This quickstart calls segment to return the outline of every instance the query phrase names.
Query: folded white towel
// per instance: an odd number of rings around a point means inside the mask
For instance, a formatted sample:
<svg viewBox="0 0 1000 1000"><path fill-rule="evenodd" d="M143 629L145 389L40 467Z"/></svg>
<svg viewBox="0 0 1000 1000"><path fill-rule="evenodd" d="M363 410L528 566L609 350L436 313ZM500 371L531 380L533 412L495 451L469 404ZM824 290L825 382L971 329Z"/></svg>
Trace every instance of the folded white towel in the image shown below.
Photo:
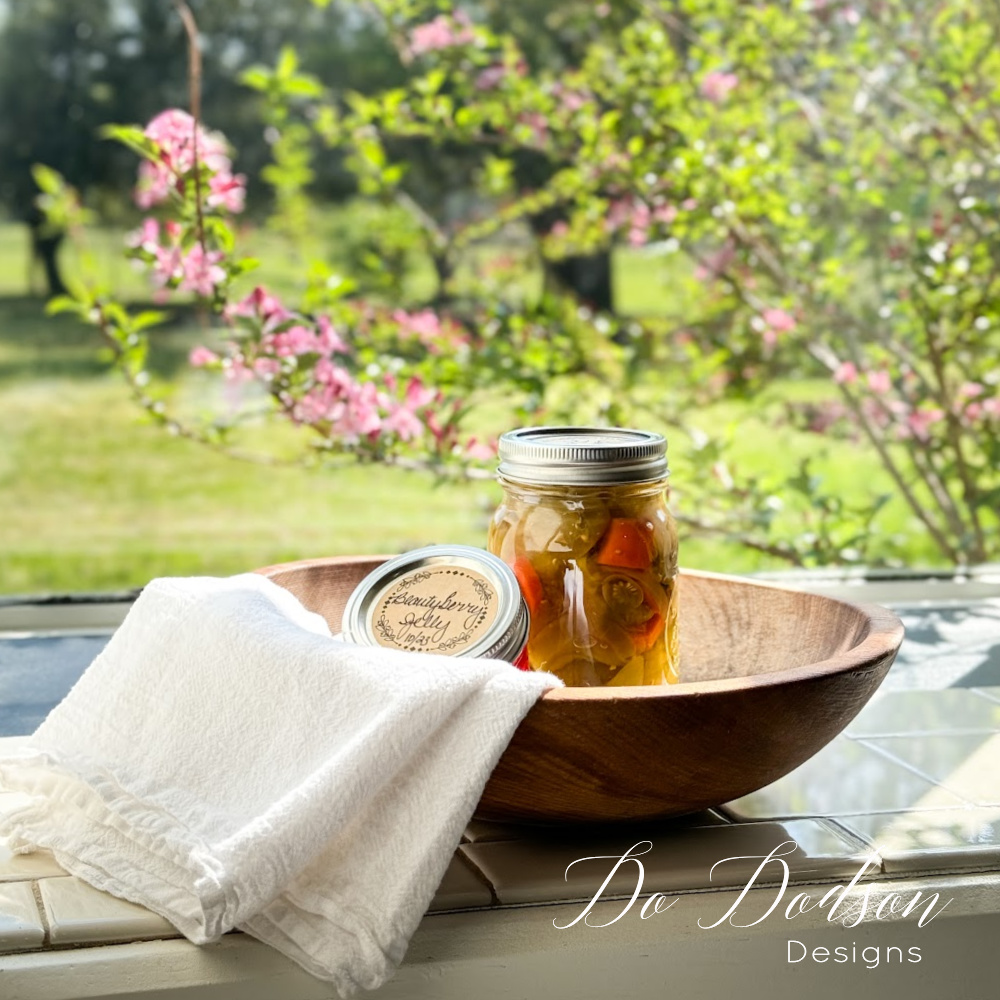
<svg viewBox="0 0 1000 1000"><path fill-rule="evenodd" d="M543 691L561 683L551 675L520 672L509 664L358 647L333 640L324 619L305 610L293 595L258 575L229 578L159 579L148 585L106 648L18 754L0 760L0 787L29 794L31 804L0 818L0 830L17 850L48 847L65 868L93 885L152 909L198 944L238 927L278 949L346 995L381 984L392 975L446 868L491 771L519 722Z"/></svg>

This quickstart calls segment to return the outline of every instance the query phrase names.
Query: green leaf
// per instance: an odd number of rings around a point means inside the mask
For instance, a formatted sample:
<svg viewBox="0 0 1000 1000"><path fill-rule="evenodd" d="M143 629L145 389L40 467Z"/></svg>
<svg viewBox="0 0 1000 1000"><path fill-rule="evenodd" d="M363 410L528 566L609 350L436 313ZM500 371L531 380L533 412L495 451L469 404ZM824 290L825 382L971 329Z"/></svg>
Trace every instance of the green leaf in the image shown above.
<svg viewBox="0 0 1000 1000"><path fill-rule="evenodd" d="M169 319L169 313L161 310L146 310L131 317L130 324L131 328L135 331L140 331L160 324Z"/></svg>
<svg viewBox="0 0 1000 1000"><path fill-rule="evenodd" d="M234 277L247 272L257 269L261 263L259 259L250 257L246 257L239 260L234 263L231 268L231 272Z"/></svg>
<svg viewBox="0 0 1000 1000"><path fill-rule="evenodd" d="M275 74L278 79L284 81L289 79L294 76L299 64L298 55L294 47L290 45L285 45L281 49L275 71Z"/></svg>
<svg viewBox="0 0 1000 1000"><path fill-rule="evenodd" d="M32 176L39 189L44 193L56 196L61 195L66 189L66 181L59 172L43 164L34 164L31 169Z"/></svg>
<svg viewBox="0 0 1000 1000"><path fill-rule="evenodd" d="M101 127L97 132L103 138L119 142L146 159L155 159L159 152L157 144L147 137L142 129L136 126L127 126L115 124L110 124Z"/></svg>
<svg viewBox="0 0 1000 1000"><path fill-rule="evenodd" d="M269 90L274 76L268 68L261 66L252 66L241 73L238 78L239 82L245 86L260 91L265 91Z"/></svg>
<svg viewBox="0 0 1000 1000"><path fill-rule="evenodd" d="M285 81L283 88L284 92L290 96L319 98L323 93L323 87L318 79L309 75L300 74Z"/></svg>
<svg viewBox="0 0 1000 1000"><path fill-rule="evenodd" d="M71 313L79 315L83 315L87 310L90 307L69 295L58 295L46 302L45 307L45 313L50 316L65 313Z"/></svg>

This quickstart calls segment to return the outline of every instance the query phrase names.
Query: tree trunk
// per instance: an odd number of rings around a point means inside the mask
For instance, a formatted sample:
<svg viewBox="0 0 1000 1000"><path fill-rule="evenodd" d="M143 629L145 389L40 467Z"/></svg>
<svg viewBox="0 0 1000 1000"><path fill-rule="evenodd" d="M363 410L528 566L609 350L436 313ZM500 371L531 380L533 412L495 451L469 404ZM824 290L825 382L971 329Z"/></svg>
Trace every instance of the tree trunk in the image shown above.
<svg viewBox="0 0 1000 1000"><path fill-rule="evenodd" d="M571 291L586 305L595 310L603 312L614 312L614 304L612 286L611 254L605 250L586 256L575 256L556 261L545 261L544 266L562 286Z"/></svg>
<svg viewBox="0 0 1000 1000"><path fill-rule="evenodd" d="M33 219L28 223L31 235L32 273L36 262L41 263L46 283L48 297L66 294L67 289L60 272L58 260L58 250L66 234L59 232L53 232L46 227L43 221Z"/></svg>

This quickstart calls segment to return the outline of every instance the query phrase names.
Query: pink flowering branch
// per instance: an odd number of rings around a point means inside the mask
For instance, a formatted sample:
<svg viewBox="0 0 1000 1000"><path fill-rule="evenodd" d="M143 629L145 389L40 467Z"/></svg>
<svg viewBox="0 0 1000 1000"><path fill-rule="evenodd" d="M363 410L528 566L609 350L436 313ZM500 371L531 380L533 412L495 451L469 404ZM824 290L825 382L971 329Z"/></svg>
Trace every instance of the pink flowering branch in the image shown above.
<svg viewBox="0 0 1000 1000"><path fill-rule="evenodd" d="M900 466L891 453L877 424L847 383L834 380L858 425L877 453L881 462L906 503L926 528L937 546L948 558L957 563L962 562L961 553L950 541L946 532L933 519L925 504L921 502L907 481ZM823 305L813 299L810 288L793 281L780 262L780 256L738 220L730 224L730 238L738 245L752 251L779 287L796 295L819 315ZM938 507L953 533L964 534L964 528L952 499L921 448L908 447L912 460L920 468ZM822 343L809 342L807 351L834 375L840 370L841 363L832 350ZM729 263L721 276L737 296L752 307L756 307L744 288L739 275ZM876 396L876 407L891 419L891 414L881 397Z"/></svg>
<svg viewBox="0 0 1000 1000"><path fill-rule="evenodd" d="M979 562L986 560L987 546L978 508L979 495L965 455L959 418L949 404L950 396L941 348L936 335L933 317L924 310L924 322L925 344L939 394L938 399L944 409L947 435L955 456L966 506L970 513L975 537L975 543L972 559ZM914 298L918 308L922 307L922 301L919 295Z"/></svg>
<svg viewBox="0 0 1000 1000"><path fill-rule="evenodd" d="M482 454L482 445L471 438L463 444L459 435L460 403L427 386L420 376L399 377L396 370L372 374L357 358L348 328L359 334L370 321L365 303L344 303L339 310L341 325L328 315L312 316L289 308L259 286L241 301L229 301L231 284L248 266L232 253L233 236L227 218L245 207L246 180L234 172L225 138L205 130L200 120L200 63L196 24L187 5L180 0L175 4L189 38L191 113L171 108L154 117L143 130L109 125L105 133L126 143L142 156L134 199L141 208L153 212L127 240L129 256L145 266L160 296L178 289L210 301L227 327L229 339L221 353L203 346L191 352L192 365L220 369L233 386L253 379L264 387L278 411L295 424L312 430L317 437L314 452L332 453L443 473L461 469ZM97 326L113 350L117 364L138 403L170 432L240 458L271 461L229 448L221 427L199 430L166 413L165 405L149 392L144 327L160 321L160 314L133 316L116 301L83 293L60 304ZM438 324L435 335L454 336ZM431 355L437 344L420 342ZM401 454L405 445L415 454Z"/></svg>

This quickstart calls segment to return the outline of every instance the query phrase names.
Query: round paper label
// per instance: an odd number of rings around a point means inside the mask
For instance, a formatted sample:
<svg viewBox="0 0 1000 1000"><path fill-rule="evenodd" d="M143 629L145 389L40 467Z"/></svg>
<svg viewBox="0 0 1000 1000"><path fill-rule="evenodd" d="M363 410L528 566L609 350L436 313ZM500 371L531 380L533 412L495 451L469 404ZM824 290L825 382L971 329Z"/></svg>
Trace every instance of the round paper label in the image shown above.
<svg viewBox="0 0 1000 1000"><path fill-rule="evenodd" d="M473 570L453 566L433 565L413 570L396 579L374 602L371 617L371 634L379 645L396 649L452 655L460 655L481 640L490 630L497 617L498 603L496 590L486 577Z"/></svg>

